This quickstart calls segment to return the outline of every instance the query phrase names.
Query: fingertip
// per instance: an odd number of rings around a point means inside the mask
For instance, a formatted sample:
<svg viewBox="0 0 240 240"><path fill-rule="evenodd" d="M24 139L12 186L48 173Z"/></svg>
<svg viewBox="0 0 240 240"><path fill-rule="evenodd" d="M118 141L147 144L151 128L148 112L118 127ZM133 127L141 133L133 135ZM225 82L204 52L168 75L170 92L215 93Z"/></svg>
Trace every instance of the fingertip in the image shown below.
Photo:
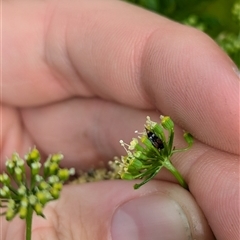
<svg viewBox="0 0 240 240"><path fill-rule="evenodd" d="M217 45L212 39L205 34L195 29L184 26L176 28L171 27L166 30L167 34L163 36L161 31L157 31L151 38L146 46L143 56L142 82L153 105L166 115L170 115L179 125L190 132L201 141L217 148L234 153L239 153L239 148L236 143L238 142L238 135L235 130L238 128L239 108L238 100L239 96L239 78L234 70L235 65L230 59Z"/></svg>

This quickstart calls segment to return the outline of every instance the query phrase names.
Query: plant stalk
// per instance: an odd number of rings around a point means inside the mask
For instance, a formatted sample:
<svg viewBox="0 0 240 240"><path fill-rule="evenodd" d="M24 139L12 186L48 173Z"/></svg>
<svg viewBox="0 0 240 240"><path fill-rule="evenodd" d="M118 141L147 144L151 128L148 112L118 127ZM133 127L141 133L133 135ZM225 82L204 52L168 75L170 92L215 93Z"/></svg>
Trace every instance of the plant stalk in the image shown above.
<svg viewBox="0 0 240 240"><path fill-rule="evenodd" d="M32 224L33 210L31 205L29 204L27 212L26 221L26 240L31 240L32 228Z"/></svg>
<svg viewBox="0 0 240 240"><path fill-rule="evenodd" d="M173 166L169 159L168 159L164 161L163 164L175 177L178 181L181 186L187 190L189 190L188 187L188 186L184 179L177 169Z"/></svg>

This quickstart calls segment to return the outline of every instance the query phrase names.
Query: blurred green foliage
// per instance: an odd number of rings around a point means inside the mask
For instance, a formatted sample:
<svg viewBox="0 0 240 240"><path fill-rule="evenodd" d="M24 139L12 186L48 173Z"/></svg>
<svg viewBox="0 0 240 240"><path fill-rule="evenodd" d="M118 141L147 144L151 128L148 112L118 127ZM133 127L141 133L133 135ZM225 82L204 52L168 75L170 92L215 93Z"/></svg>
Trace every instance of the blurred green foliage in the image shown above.
<svg viewBox="0 0 240 240"><path fill-rule="evenodd" d="M152 11L160 14L178 22L195 27L203 31L213 38L228 54L233 60L237 65L240 69L240 0L124 0L126 1L140 6Z"/></svg>

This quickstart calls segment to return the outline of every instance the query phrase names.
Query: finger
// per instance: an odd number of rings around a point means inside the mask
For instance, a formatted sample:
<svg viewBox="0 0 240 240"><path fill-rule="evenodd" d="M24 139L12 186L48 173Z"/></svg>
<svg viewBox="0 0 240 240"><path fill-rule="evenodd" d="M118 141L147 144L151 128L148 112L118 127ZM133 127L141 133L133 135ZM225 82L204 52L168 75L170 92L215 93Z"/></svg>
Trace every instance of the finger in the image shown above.
<svg viewBox="0 0 240 240"><path fill-rule="evenodd" d="M239 233L239 182L239 156L230 154L220 151L215 151L211 149L202 149L202 151L198 148L193 150L193 152L189 152L189 158L191 155L193 159L184 159L184 153L180 158L178 163L174 162L174 166L184 169L187 165L189 168L186 177L191 192L197 201L204 213L215 235L217 240L232 239L238 239ZM184 160L192 160L191 164L185 163L184 165Z"/></svg>
<svg viewBox="0 0 240 240"><path fill-rule="evenodd" d="M170 21L154 14L119 1L73 1L71 5L64 1L32 2L18 2L4 3L3 17L5 24L3 35L3 42L6 47L2 50L5 61L3 76L3 101L20 106L26 106L46 103L59 100L78 95L86 97L97 96L140 108L158 109L166 115L170 115L182 126L202 141L218 148L235 153L239 152L238 142L239 138L238 128L239 108L238 102L239 90L239 81L233 69L233 64L229 59L216 45L210 38L200 32ZM16 29L14 32L7 29Z"/></svg>
<svg viewBox="0 0 240 240"><path fill-rule="evenodd" d="M1 133L0 142L0 151L1 155L0 160L0 173L3 167L3 161L7 158L5 157L10 157L13 151L16 151L21 155L25 154L28 150L30 146L34 145L34 144L31 137L27 132L26 134L26 129L22 126L22 122L21 117L20 110L13 107L2 105L1 106L1 111L0 118L1 126L1 130L0 135Z"/></svg>
<svg viewBox="0 0 240 240"><path fill-rule="evenodd" d="M120 153L124 154L124 151L120 145L118 140L123 139L126 141L130 141L133 133L137 126L142 130L146 115L149 111L142 111L102 100L94 99L84 100L78 98L54 104L44 107L26 109L22 111L22 115L23 123L27 132L31 136L32 140L43 153L48 154L61 151L65 156L69 165L81 168L87 168L96 166L103 161L112 160L114 156L119 155Z"/></svg>
<svg viewBox="0 0 240 240"><path fill-rule="evenodd" d="M120 147L119 138L128 143L134 135L132 134L136 129L141 131L147 115L150 115L154 120L158 121L158 114L147 111L132 109L125 106L98 100L84 100L75 99L63 103L37 109L26 110L23 115L23 121L28 128L28 132L36 138L34 140L44 152L49 153L62 150L66 158L66 165L81 168L96 166L98 161L110 160L116 155L124 154ZM238 210L239 174L237 170L239 166L238 156L229 154L209 147L195 140L192 149L184 153L174 155L172 159L173 164L181 173L188 184L191 192L207 217L210 225L218 239L236 239L238 232ZM182 135L182 130L176 126L175 130L176 132L174 143L175 148L185 147ZM174 178L166 171L161 171L157 178L174 182Z"/></svg>
<svg viewBox="0 0 240 240"><path fill-rule="evenodd" d="M34 216L32 235L34 239L47 239L51 240L60 239L78 239L116 240L129 239L146 240L150 238L153 240L158 239L160 235L162 239L173 239L184 240L188 239L209 240L214 239L206 220L201 211L189 193L181 188L173 184L157 182L157 180L137 191L133 191L131 182L115 181L108 181L82 185L70 185L65 188L60 199L56 202L49 204L44 212L46 219L42 219ZM6 240L11 239L15 236L13 229L17 226L9 223L8 229L4 228L4 232L7 237ZM18 239L23 239L23 231L18 231Z"/></svg>

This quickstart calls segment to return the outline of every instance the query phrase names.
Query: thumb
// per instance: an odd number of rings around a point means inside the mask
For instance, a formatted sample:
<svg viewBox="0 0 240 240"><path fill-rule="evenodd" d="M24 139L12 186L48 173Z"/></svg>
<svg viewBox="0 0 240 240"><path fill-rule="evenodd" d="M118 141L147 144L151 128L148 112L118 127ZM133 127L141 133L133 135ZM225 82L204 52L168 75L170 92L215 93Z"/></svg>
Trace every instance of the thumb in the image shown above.
<svg viewBox="0 0 240 240"><path fill-rule="evenodd" d="M203 239L206 240L214 239L210 229L202 213L190 193L177 185L163 182L155 182L150 186L146 186L144 190L135 197L129 201L125 202L118 207L113 216L112 225L112 240L120 240L124 239L129 240L157 240L161 239L166 240L188 240L192 239L199 240Z"/></svg>
<svg viewBox="0 0 240 240"><path fill-rule="evenodd" d="M44 239L53 236L51 239L61 239L108 240L157 240L161 239L166 240L188 240L192 239L199 240L209 240L214 239L213 235L204 216L190 193L175 184L157 181L152 181L138 190L132 190L133 182L121 181L107 181L80 185L70 185L65 188L59 201L48 205L45 214L47 219L35 218L33 225L33 233L34 239Z"/></svg>

